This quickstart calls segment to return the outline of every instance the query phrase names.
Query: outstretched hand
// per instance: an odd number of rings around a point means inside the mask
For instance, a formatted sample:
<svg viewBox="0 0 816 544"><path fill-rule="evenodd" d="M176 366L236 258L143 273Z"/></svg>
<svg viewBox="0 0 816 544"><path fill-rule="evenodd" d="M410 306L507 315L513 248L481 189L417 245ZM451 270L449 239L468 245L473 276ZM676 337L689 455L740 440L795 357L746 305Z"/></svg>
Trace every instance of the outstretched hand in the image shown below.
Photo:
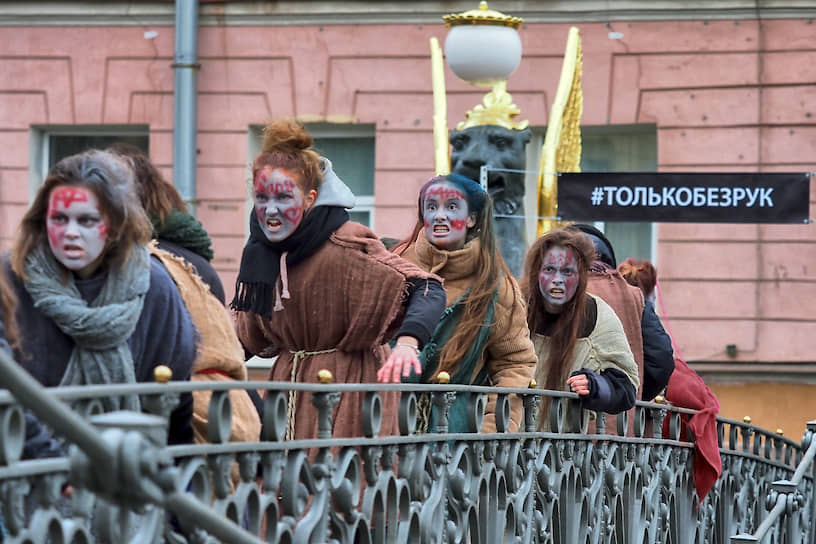
<svg viewBox="0 0 816 544"><path fill-rule="evenodd" d="M412 369L416 374L420 374L422 370L417 351L409 346L397 344L392 351L388 358L378 371L377 376L379 382L384 383L400 383L402 377L409 377Z"/></svg>

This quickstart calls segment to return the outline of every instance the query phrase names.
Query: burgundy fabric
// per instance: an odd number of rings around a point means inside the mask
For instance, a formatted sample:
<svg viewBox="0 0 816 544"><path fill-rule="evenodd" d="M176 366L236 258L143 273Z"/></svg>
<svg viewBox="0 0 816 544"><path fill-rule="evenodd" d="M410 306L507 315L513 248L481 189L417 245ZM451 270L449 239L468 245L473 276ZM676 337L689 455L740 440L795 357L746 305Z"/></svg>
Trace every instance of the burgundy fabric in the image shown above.
<svg viewBox="0 0 816 544"><path fill-rule="evenodd" d="M693 477L700 503L712 488L722 472L722 466L718 444L716 417L721 407L715 395L705 384L701 377L680 358L675 357L675 367L668 384L666 398L673 406L698 410L699 412L688 420L684 419L681 437L685 436L686 427L696 436L693 466ZM664 437L668 433L668 419L664 423Z"/></svg>

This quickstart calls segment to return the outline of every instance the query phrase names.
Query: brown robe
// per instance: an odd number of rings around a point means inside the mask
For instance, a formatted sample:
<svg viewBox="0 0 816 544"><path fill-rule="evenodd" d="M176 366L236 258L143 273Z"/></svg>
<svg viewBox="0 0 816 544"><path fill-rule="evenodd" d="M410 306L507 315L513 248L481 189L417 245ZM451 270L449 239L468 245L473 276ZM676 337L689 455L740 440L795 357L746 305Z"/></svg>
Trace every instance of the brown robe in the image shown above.
<svg viewBox="0 0 816 544"><path fill-rule="evenodd" d="M611 306L621 322L636 363L640 382L636 392L636 400L641 399L644 370L643 342L641 324L644 307L644 301L642 291L637 287L630 285L614 268L601 272L593 271L588 275L587 292L595 295ZM612 414L606 414L606 433L611 434L617 434L617 416ZM629 422L627 435L634 436L633 425L634 409L629 411ZM594 420L587 431L593 434L596 430Z"/></svg>
<svg viewBox="0 0 816 544"><path fill-rule="evenodd" d="M183 301L199 334L196 357L192 371L191 381L246 381L247 376L242 349L232 325L228 311L195 273L189 263L152 244L149 247L151 254L159 258L178 288ZM261 424L257 409L244 390L230 390L232 413L230 441L257 441L260 437ZM208 414L211 391L194 391L193 396L193 422L194 438L197 443L208 443Z"/></svg>
<svg viewBox="0 0 816 544"><path fill-rule="evenodd" d="M347 222L336 230L324 245L306 260L288 268L288 287L292 298L282 299L284 310L273 312L270 320L250 312L234 312L234 319L238 335L245 348L252 354L278 352L278 357L268 377L273 381L290 382L295 354L299 352L294 382L316 383L318 371L325 369L332 373L334 383L377 383L377 372L391 350L385 344L396 332L404 314L408 279L437 279L414 265L388 252L373 232L360 224ZM362 437L361 410L364 393L343 393L333 412L333 437ZM298 393L295 404L295 439L314 438L317 434L317 412L308 393ZM380 435L398 434L397 415L398 397L397 393L381 393L383 418Z"/></svg>
<svg viewBox="0 0 816 544"><path fill-rule="evenodd" d="M596 295L612 307L622 324L636 363L641 385L637 392L637 399L640 399L644 373L643 342L641 324L644 307L644 299L640 289L627 283L616 270L612 269L604 272L591 272L588 278L587 292Z"/></svg>
<svg viewBox="0 0 816 544"><path fill-rule="evenodd" d="M516 280L510 275L501 279L495 311L495 319L491 326L486 348L473 373L474 378L486 364L491 384L498 387L519 388L529 387L537 361L526 320L526 309ZM460 250L448 251L438 249L426 240L424 232L420 232L417 240L406 249L402 257L418 264L425 270L437 274L443 278L447 297L446 307L450 306L474 284L481 265L479 258L479 239L474 239ZM495 395L489 395L481 432L495 432ZM510 399L511 414L510 431L516 431L520 425L523 409L521 399L514 395Z"/></svg>

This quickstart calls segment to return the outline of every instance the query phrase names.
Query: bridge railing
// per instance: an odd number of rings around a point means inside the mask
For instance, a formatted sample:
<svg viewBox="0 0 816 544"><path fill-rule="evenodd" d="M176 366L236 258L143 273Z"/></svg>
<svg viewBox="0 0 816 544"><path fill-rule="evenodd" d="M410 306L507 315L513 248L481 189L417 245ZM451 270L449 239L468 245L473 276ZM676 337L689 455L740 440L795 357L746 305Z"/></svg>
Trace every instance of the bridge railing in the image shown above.
<svg viewBox="0 0 816 544"><path fill-rule="evenodd" d="M662 404L640 403L612 429L597 425L602 434L582 434L574 394L530 389L508 389L439 385L332 385L249 382L171 383L43 389L0 353L0 382L16 395L0 390L0 504L8 543L153 542L188 543L231 542L551 542L574 543L728 542L731 536L757 532L766 518L766 497L780 497L779 480L795 481L797 508L771 527L773 535L794 534L790 542L812 542L813 482L810 428L802 445L742 422L718 420L724 474L699 506L693 483L694 443L681 436L683 418L695 413ZM166 447L166 418L182 391L211 390L209 419L211 443ZM446 412L457 394L471 393L471 429L479 429L481 408L485 392L497 393L497 429L508 428L510 395L520 396L526 409L519 432L447 433ZM259 442L230 442L230 388L266 390L263 437ZM31 411L71 445L69 457L21 462L24 408ZM318 439L285 441L287 394L292 389L311 396L318 413ZM340 394L364 393L360 409L363 437L331 437L332 413ZM100 398L139 394L147 414L124 412L102 414ZM426 394L439 411L438 433L415 433L419 399ZM378 436L383 419L382 394L399 394L398 436ZM551 399L549 432L536 432L536 407L543 396ZM70 483L73 493L67 498L63 489Z"/></svg>

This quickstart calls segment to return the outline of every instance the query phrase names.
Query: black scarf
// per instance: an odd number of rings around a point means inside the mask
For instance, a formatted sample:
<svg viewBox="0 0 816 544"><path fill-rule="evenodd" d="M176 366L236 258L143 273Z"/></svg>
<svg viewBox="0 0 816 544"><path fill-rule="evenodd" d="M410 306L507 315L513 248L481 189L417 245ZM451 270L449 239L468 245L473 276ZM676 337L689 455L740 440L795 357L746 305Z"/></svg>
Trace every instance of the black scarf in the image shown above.
<svg viewBox="0 0 816 544"><path fill-rule="evenodd" d="M235 296L229 306L238 311L251 311L268 319L271 318L276 283L280 273L280 260L282 252L287 252L286 263L288 267L303 261L316 252L336 229L350 219L348 213L344 208L335 206L318 206L307 213L305 217L293 234L280 242L271 242L266 237L253 210L250 216L250 237L243 251L239 273L236 283Z"/></svg>

